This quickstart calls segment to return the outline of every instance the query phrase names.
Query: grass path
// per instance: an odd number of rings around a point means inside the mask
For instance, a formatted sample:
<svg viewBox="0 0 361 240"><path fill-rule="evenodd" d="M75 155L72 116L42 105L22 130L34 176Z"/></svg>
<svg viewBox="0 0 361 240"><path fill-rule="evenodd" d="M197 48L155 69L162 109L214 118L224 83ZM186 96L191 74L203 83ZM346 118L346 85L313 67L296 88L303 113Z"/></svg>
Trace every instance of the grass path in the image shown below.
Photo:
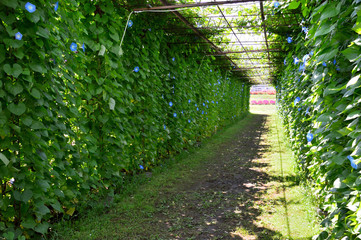
<svg viewBox="0 0 361 240"><path fill-rule="evenodd" d="M58 226L54 238L63 239L248 239L308 239L318 231L316 217L310 199L298 185L297 179L293 171L293 161L291 152L284 144L280 125L273 109L256 109L243 120L218 133L199 148L179 155L173 161L137 178L134 183L129 185L125 192L117 197L112 207L101 211L92 211L72 224Z"/></svg>

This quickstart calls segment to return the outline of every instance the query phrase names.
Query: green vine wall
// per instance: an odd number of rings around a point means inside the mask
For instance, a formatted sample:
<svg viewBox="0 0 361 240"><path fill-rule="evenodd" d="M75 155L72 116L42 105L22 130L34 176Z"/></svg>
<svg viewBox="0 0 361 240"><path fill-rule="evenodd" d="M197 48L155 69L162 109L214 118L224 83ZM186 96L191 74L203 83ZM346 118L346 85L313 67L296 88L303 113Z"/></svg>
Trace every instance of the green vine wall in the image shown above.
<svg viewBox="0 0 361 240"><path fill-rule="evenodd" d="M360 105L361 99L360 92L360 62L361 44L359 35L361 14L360 1L353 0L329 1L302 0L291 2L280 7L297 10L304 15L304 20L297 31L288 33L292 41L285 46L289 53L285 57L283 68L279 72L279 77L276 83L279 112L282 116L293 149L298 158L298 166L302 174L312 186L317 201L320 207L321 224L325 230L314 239L357 239L361 237L361 208L360 204L361 182L360 168L361 138L359 117L361 116ZM288 36L283 36L285 42Z"/></svg>
<svg viewBox="0 0 361 240"><path fill-rule="evenodd" d="M147 171L169 157L213 134L217 129L232 122L248 113L249 97L249 84L240 81L228 71L211 67L215 60L202 57L211 49L198 46L183 47L167 44L172 34L163 30L168 21L166 14L139 13L132 15L121 49L120 44L129 13L123 6L127 2L74 0L54 1L35 0L30 2L15 0L0 0L0 178L0 235L6 239L36 239L46 235L53 222L73 215L79 205L84 204L92 194L112 194L121 188L125 177Z"/></svg>

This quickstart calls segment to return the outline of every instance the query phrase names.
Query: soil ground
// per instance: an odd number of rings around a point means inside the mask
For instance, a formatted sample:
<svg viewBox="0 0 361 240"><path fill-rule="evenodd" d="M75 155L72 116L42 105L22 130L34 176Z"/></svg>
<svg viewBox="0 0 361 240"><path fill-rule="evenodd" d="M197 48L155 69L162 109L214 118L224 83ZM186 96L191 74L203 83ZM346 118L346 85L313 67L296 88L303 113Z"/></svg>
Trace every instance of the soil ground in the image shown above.
<svg viewBox="0 0 361 240"><path fill-rule="evenodd" d="M300 224L296 221L290 223L289 215L296 214L303 214L306 210L293 210L292 203L296 206L301 199L295 199L287 200L285 189L297 185L296 178L291 174L284 174L281 161L281 175L272 173L275 166L271 159L277 158L282 151L276 140L272 141L268 137L275 123L274 106L271 110L263 108L253 109L255 112L242 121L241 128L228 130L234 131L220 141L208 143L197 152L193 154L199 163L192 163L192 157L188 156L186 162L180 162L176 168L170 168L170 172L174 171L170 178L161 173L157 174L148 174L149 181L140 186L131 196L122 200L106 213L84 219L72 226L70 231L59 238L70 239L242 239L246 240L261 239L308 239L316 231L312 226L312 215L310 220L303 217ZM311 223L308 235L303 232L294 234L292 228L297 229L299 224L308 225L303 222Z"/></svg>

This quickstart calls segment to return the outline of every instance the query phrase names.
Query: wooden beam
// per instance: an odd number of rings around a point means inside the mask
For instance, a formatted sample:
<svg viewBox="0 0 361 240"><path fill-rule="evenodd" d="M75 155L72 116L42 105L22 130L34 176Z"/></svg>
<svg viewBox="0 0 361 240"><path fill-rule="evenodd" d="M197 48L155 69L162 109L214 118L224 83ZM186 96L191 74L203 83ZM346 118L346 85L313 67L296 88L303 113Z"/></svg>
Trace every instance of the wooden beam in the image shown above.
<svg viewBox="0 0 361 240"><path fill-rule="evenodd" d="M283 52L283 50L279 49L259 49L255 50L251 50L241 51L236 51L220 52L212 54L208 54L208 56L220 56L230 54L236 53L240 53L257 52Z"/></svg>
<svg viewBox="0 0 361 240"><path fill-rule="evenodd" d="M198 7L211 6L215 6L227 4L232 4L241 3L254 2L255 0L238 0L228 1L208 2L201 3L187 4L183 4L171 5L168 3L161 0L160 1L166 6L160 6L144 8L137 8L132 10L135 12L145 11L162 10L169 10L183 8L191 8ZM264 0L256 0L258 1L266 1Z"/></svg>
<svg viewBox="0 0 361 240"><path fill-rule="evenodd" d="M216 53L220 53L221 51L221 49L217 47L214 43L207 38L198 30L186 19L185 19L183 15L182 15L177 11L176 11L171 12L175 15L184 23L191 29L192 29L195 34L196 34L210 45L214 50L215 48ZM225 58L231 62L233 66L237 67L237 64L232 61L227 55ZM165 0L160 0L164 5L169 6L169 3Z"/></svg>
<svg viewBox="0 0 361 240"><path fill-rule="evenodd" d="M266 45L268 57L269 62L271 61L270 59L269 44L268 46L267 34L265 22L264 10L263 3L261 0L260 5L260 7L262 22L264 33L264 34Z"/></svg>

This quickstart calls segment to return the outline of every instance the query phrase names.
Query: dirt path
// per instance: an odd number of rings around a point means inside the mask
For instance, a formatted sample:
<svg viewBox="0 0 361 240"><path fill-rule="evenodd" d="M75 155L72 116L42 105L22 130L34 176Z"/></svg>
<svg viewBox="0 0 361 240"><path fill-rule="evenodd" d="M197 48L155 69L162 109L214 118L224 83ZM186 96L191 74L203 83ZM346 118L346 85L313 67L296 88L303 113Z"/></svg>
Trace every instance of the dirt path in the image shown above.
<svg viewBox="0 0 361 240"><path fill-rule="evenodd" d="M180 156L180 160L168 168L164 166L157 172L145 174L142 181L133 183L134 189L124 193L114 206L105 212L95 212L81 219L70 228L66 227L59 235L61 239L158 239L197 239L201 240L216 239L241 239L245 240L262 239L292 239L309 239L312 234L305 237L305 232L312 228L312 219L307 217L308 205L300 210L300 203L305 201L301 194L293 194L297 189L291 188L298 185L290 173L285 174L274 174L275 162L279 163L281 150L275 137L269 137L276 134L274 110L262 115L263 110L253 114L222 132L191 153ZM285 186L289 189L293 193L286 197ZM289 219L292 214L297 215L299 219ZM289 162L293 162L289 155ZM291 207L288 212L287 206Z"/></svg>
<svg viewBox="0 0 361 240"><path fill-rule="evenodd" d="M253 225L260 213L259 209L255 206L255 202L259 201L258 197L266 190L265 185L268 181L268 176L262 169L268 164L259 161L269 146L262 141L262 136L267 133L267 127L268 115L254 115L252 120L247 123L246 127L236 134L234 138L218 146L216 153L201 170L197 171L190 175L192 181L180 179L177 185L177 191L159 193L159 200L156 209L160 209L153 217L151 221L154 227L155 232L162 232L167 235L166 239L257 239L270 239L270 236L277 234L267 229ZM249 232L254 233L249 236Z"/></svg>

